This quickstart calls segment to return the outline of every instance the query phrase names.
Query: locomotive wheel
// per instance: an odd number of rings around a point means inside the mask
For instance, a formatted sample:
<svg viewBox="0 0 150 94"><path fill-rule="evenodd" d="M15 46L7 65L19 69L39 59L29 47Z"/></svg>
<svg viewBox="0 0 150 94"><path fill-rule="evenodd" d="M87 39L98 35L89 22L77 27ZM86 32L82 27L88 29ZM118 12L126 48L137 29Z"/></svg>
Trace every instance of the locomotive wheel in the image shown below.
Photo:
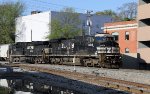
<svg viewBox="0 0 150 94"><path fill-rule="evenodd" d="M51 58L51 64L54 64L55 61L54 58Z"/></svg>
<svg viewBox="0 0 150 94"><path fill-rule="evenodd" d="M111 64L105 64L105 67L108 68L112 68Z"/></svg>
<svg viewBox="0 0 150 94"><path fill-rule="evenodd" d="M84 66L84 63L83 58L80 58L80 62L81 66Z"/></svg>
<svg viewBox="0 0 150 94"><path fill-rule="evenodd" d="M20 60L20 58L18 57L16 57L12 60L15 62L19 62Z"/></svg>
<svg viewBox="0 0 150 94"><path fill-rule="evenodd" d="M39 62L40 64L44 63L42 59L43 58L39 58Z"/></svg>
<svg viewBox="0 0 150 94"><path fill-rule="evenodd" d="M35 58L34 61L35 64L39 64L40 63L39 60L40 62L39 58Z"/></svg>
<svg viewBox="0 0 150 94"><path fill-rule="evenodd" d="M98 61L98 65L97 66L101 68L104 68L104 62L102 62Z"/></svg>
<svg viewBox="0 0 150 94"><path fill-rule="evenodd" d="M50 64L52 64L52 60L53 59L49 58L47 63Z"/></svg>
<svg viewBox="0 0 150 94"><path fill-rule="evenodd" d="M58 64L63 65L63 58L60 58L60 63Z"/></svg>
<svg viewBox="0 0 150 94"><path fill-rule="evenodd" d="M57 64L56 59L57 58L52 58L51 60L51 64Z"/></svg>
<svg viewBox="0 0 150 94"><path fill-rule="evenodd" d="M37 64L37 60L35 58L34 60L34 64Z"/></svg>
<svg viewBox="0 0 150 94"><path fill-rule="evenodd" d="M63 58L61 58L60 63L60 65L63 65L64 61Z"/></svg>
<svg viewBox="0 0 150 94"><path fill-rule="evenodd" d="M84 59L83 62L85 67L93 66L92 61L92 59Z"/></svg>
<svg viewBox="0 0 150 94"><path fill-rule="evenodd" d="M97 60L99 59L92 59L92 66L94 67L98 66L99 61Z"/></svg>
<svg viewBox="0 0 150 94"><path fill-rule="evenodd" d="M10 57L9 62L9 63L13 63L13 57Z"/></svg>
<svg viewBox="0 0 150 94"><path fill-rule="evenodd" d="M49 59L50 58L45 58L43 59L44 63L48 64L50 62Z"/></svg>
<svg viewBox="0 0 150 94"><path fill-rule="evenodd" d="M112 65L112 68L117 69L119 69L119 65Z"/></svg>
<svg viewBox="0 0 150 94"><path fill-rule="evenodd" d="M56 64L60 64L61 63L61 59L59 58L54 58L53 63Z"/></svg>
<svg viewBox="0 0 150 94"><path fill-rule="evenodd" d="M83 66L87 67L86 59L84 59L83 62Z"/></svg>

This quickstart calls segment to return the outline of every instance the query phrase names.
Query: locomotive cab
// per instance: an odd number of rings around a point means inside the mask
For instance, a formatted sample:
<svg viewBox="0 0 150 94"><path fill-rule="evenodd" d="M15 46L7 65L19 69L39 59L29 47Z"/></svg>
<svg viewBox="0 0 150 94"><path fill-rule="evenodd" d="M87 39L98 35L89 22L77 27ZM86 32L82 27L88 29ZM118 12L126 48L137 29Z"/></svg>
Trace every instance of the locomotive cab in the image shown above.
<svg viewBox="0 0 150 94"><path fill-rule="evenodd" d="M95 54L97 54L99 56L101 65L102 67L115 68L119 68L121 65L121 56L120 51L119 44L113 40L115 38L111 35L104 34L102 35L96 35L95 37L97 50Z"/></svg>

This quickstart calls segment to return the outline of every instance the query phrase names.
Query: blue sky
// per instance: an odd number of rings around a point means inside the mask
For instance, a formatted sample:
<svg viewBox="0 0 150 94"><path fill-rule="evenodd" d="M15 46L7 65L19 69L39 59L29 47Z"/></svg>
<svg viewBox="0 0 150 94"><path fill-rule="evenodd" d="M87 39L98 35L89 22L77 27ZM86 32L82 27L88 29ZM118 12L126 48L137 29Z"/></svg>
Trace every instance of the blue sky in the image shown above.
<svg viewBox="0 0 150 94"><path fill-rule="evenodd" d="M22 2L26 5L26 9L24 13L25 14L27 14L31 12L29 11L36 10L47 11L49 10L58 11L62 9L66 6L67 7L71 7L75 8L76 11L81 13L85 13L86 10L93 10L94 12L99 11L105 10L107 9L111 9L115 11L117 11L117 8L121 6L122 4L130 2L138 2L138 0L18 0ZM11 1L19 1L17 0L0 0L0 2Z"/></svg>

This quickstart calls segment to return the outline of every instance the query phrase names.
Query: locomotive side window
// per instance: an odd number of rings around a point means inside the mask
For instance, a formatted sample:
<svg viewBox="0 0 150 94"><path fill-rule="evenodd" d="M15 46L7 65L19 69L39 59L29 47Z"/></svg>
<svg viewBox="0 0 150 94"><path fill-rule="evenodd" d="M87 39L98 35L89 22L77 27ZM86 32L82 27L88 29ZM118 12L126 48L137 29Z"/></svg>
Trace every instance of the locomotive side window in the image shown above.
<svg viewBox="0 0 150 94"><path fill-rule="evenodd" d="M34 49L34 46L27 46L27 49Z"/></svg>
<svg viewBox="0 0 150 94"><path fill-rule="evenodd" d="M96 37L94 38L98 41L100 41L104 40L104 37Z"/></svg>
<svg viewBox="0 0 150 94"><path fill-rule="evenodd" d="M86 39L89 43L94 42L94 41L93 37L87 37L87 39Z"/></svg>
<svg viewBox="0 0 150 94"><path fill-rule="evenodd" d="M71 47L74 48L74 43L72 43Z"/></svg>
<svg viewBox="0 0 150 94"><path fill-rule="evenodd" d="M109 36L105 38L107 39L105 40L110 41L114 39L114 37L113 36Z"/></svg>
<svg viewBox="0 0 150 94"><path fill-rule="evenodd" d="M66 48L64 44L62 42L62 48Z"/></svg>

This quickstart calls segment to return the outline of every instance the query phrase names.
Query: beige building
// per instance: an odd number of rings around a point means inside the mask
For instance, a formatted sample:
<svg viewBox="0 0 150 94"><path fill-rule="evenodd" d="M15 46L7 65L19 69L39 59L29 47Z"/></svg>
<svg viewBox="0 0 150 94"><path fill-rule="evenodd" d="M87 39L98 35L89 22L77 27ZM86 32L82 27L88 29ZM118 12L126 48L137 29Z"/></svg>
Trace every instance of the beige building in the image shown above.
<svg viewBox="0 0 150 94"><path fill-rule="evenodd" d="M150 69L150 0L139 0L138 13L138 26L139 26L137 35L138 45L138 51L140 60L139 61L141 67L145 68Z"/></svg>

